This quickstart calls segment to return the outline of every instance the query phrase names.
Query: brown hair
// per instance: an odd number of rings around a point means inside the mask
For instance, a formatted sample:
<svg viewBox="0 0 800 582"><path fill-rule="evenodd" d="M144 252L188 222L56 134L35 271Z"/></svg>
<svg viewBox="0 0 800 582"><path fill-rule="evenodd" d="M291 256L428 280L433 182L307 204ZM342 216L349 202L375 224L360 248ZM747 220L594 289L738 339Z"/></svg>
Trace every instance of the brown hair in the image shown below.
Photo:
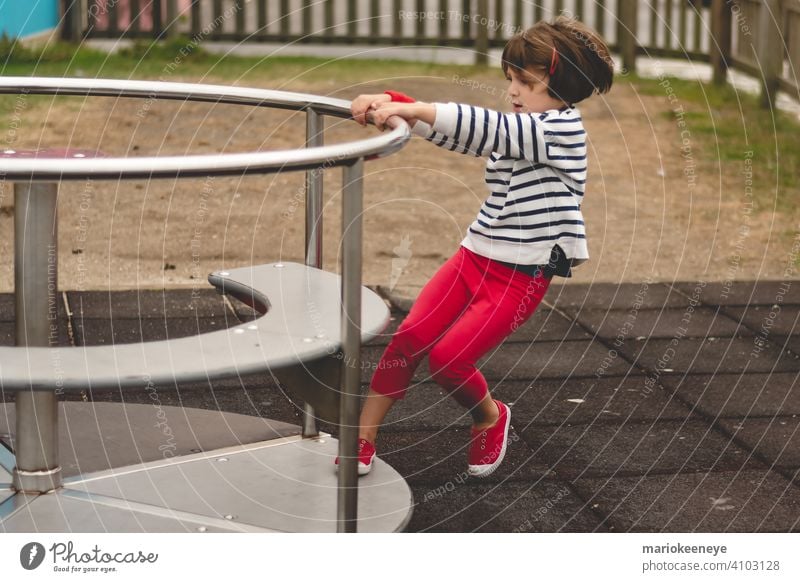
<svg viewBox="0 0 800 582"><path fill-rule="evenodd" d="M532 27L510 39L503 50L502 59L503 72L507 74L510 67L520 70L529 69L539 69L549 74L548 93L553 97L569 103L576 103L595 93L604 93L610 90L613 79L613 65L607 45L597 32L577 20L560 16L553 22L540 21Z"/></svg>

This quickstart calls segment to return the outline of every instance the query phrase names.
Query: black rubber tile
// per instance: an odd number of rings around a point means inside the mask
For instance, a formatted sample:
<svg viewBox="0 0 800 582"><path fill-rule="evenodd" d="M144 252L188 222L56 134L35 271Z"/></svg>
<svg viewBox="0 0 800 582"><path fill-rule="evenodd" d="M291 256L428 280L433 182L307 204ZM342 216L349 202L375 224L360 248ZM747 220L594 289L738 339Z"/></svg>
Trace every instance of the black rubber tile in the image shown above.
<svg viewBox="0 0 800 582"><path fill-rule="evenodd" d="M532 426L521 430L524 439L539 458L552 467L560 477L621 476L645 474L649 472L664 473L735 470L752 465L761 465L750 458L750 454L703 422L659 421L655 422L615 424L608 423L588 425Z"/></svg>
<svg viewBox="0 0 800 582"><path fill-rule="evenodd" d="M377 455L394 468L412 484L429 484L434 486L451 481L482 482L498 482L510 479L536 480L553 475L549 467L533 456L519 435L514 430L509 433L509 442L505 458L501 466L488 477L481 479L470 478L466 473L468 461L469 429L457 427L439 431L379 432L376 443Z"/></svg>
<svg viewBox="0 0 800 582"><path fill-rule="evenodd" d="M800 306L794 305L779 305L751 305L746 307L730 306L723 310L741 321L751 329L753 333L765 339L770 339L774 336L783 336L800 335Z"/></svg>
<svg viewBox="0 0 800 582"><path fill-rule="evenodd" d="M582 377L615 376L641 373L638 369L634 368L621 357L597 343L586 341L506 343L482 360L481 368L487 379L500 380L558 378L558 379Z"/></svg>
<svg viewBox="0 0 800 582"><path fill-rule="evenodd" d="M75 317L73 321L76 345L80 346L137 343L147 341L157 341L191 336L224 329L229 325L238 325L238 320L219 318L172 318L166 319L150 318L134 319L116 318L112 320L106 319L84 319Z"/></svg>
<svg viewBox="0 0 800 582"><path fill-rule="evenodd" d="M611 421L620 422L627 420L685 419L691 412L678 402L671 401L670 395L657 386L651 388L644 385L644 377L591 378L560 380L539 380L535 382L504 382L496 386L493 392L494 397L511 405L513 425L520 431L533 424L589 423L595 421Z"/></svg>
<svg viewBox="0 0 800 582"><path fill-rule="evenodd" d="M690 410L679 402L672 401L670 395L657 386L644 386L644 377L598 379L540 380L535 382L507 380L491 384L490 390L493 397L510 405L512 409L512 424L521 428L531 424L555 424L630 419L634 420L683 419L690 415ZM404 398L394 405L387 416L382 430L414 430L425 429L436 430L452 427L469 427L473 422L468 410L462 407L439 386L431 381L412 385Z"/></svg>
<svg viewBox="0 0 800 582"><path fill-rule="evenodd" d="M679 402L671 401L671 396L658 387L644 386L644 377L598 379L540 380L535 382L506 380L489 385L493 397L510 405L512 412L512 424L522 429L530 424L554 424L600 421L683 419L690 415L690 410ZM469 427L473 421L468 410L462 407L440 387L431 381L410 386L407 396L395 404L386 417L382 430L437 430L453 427Z"/></svg>
<svg viewBox="0 0 800 582"><path fill-rule="evenodd" d="M261 313L247 305L240 302L232 297L228 297L235 315L238 320L242 322L247 322L255 320L262 316Z"/></svg>
<svg viewBox="0 0 800 582"><path fill-rule="evenodd" d="M390 320L386 328L373 339L369 343L369 345L382 346L387 346L392 337L404 319L406 314L398 311L393 311L390 315Z"/></svg>
<svg viewBox="0 0 800 582"><path fill-rule="evenodd" d="M0 297L0 345L5 346L12 346L16 345L15 317L15 300L13 294L2 294ZM58 309L58 314L57 345L65 347L70 345L67 314L59 294Z"/></svg>
<svg viewBox="0 0 800 582"><path fill-rule="evenodd" d="M433 382L426 382L410 386L404 399L398 401L390 410L381 428L382 431L438 430L457 427L465 428L471 426L472 418L468 410L462 407L443 389L437 384Z"/></svg>
<svg viewBox="0 0 800 582"><path fill-rule="evenodd" d="M783 351L770 344L763 345L754 338L710 338L706 339L686 338L675 343L671 340L626 341L620 350L651 372L659 371L667 375L673 373L741 373L745 370L749 373L800 371L800 357L787 351Z"/></svg>
<svg viewBox="0 0 800 582"><path fill-rule="evenodd" d="M739 472L687 473L674 475L655 475L641 478L579 479L573 485L599 513L606 515L605 524L615 531L646 532L785 532L798 531L800 512L800 490L776 473L765 470L748 470Z"/></svg>
<svg viewBox="0 0 800 582"><path fill-rule="evenodd" d="M729 283L708 283L701 289L699 294L702 303L706 305L737 305L744 306L757 304L770 306L780 301L779 296L784 304L800 304L800 293L797 293L796 283L779 281L744 281ZM672 287L690 296L698 294L694 291L698 288L696 283L674 283Z"/></svg>
<svg viewBox="0 0 800 582"><path fill-rule="evenodd" d="M757 454L765 458L767 462L781 468L793 469L800 468L800 417L796 416L737 420L731 419L720 420L719 424Z"/></svg>
<svg viewBox="0 0 800 582"><path fill-rule="evenodd" d="M16 346L16 331L14 322L0 322L0 345L5 346ZM66 319L59 319L58 323L57 338L57 345L63 347L67 347L71 345L69 335L67 321Z"/></svg>
<svg viewBox="0 0 800 582"><path fill-rule="evenodd" d="M577 310L590 309L612 310L647 309L660 309L664 307L682 307L688 304L689 299L680 293L674 291L663 283L597 283L577 285L568 284L564 285L555 284L551 285L545 297L547 303L567 312L571 315Z"/></svg>
<svg viewBox="0 0 800 582"><path fill-rule="evenodd" d="M536 482L505 482L495 485L469 485L457 483L446 483L433 489L422 486L411 487L416 503L407 532L485 532L508 533L547 532L577 532L590 531L600 528L597 516L586 508L578 496L564 483L556 481L540 481Z"/></svg>
<svg viewBox="0 0 800 582"><path fill-rule="evenodd" d="M0 294L0 322L13 322L15 319L15 298L14 294Z"/></svg>
<svg viewBox="0 0 800 582"><path fill-rule="evenodd" d="M540 307L529 320L519 327L506 341L514 342L582 340L591 339L591 335L586 332L583 328L572 320L560 314L556 311Z"/></svg>
<svg viewBox="0 0 800 582"><path fill-rule="evenodd" d="M294 424L300 424L302 410L290 401L286 394L272 379L265 375L258 376L245 376L240 379L215 380L210 382L173 385L166 386L156 385L154 390L97 390L88 392L88 396L91 400L101 402L127 402L141 404L154 403L154 393L161 404L236 413L282 421ZM80 395L73 394L71 399L80 399Z"/></svg>
<svg viewBox="0 0 800 582"><path fill-rule="evenodd" d="M759 374L674 375L662 376L662 381L670 390L674 390L680 398L704 414L714 418L723 417L770 416L800 414L800 382L796 373L765 373Z"/></svg>
<svg viewBox="0 0 800 582"><path fill-rule="evenodd" d="M197 290L136 290L105 292L107 291L68 292L67 296L73 316L77 318L148 318L161 319L174 317L178 318L211 317L234 316L225 304L223 297L212 288L203 287Z"/></svg>
<svg viewBox="0 0 800 582"><path fill-rule="evenodd" d="M662 310L643 309L636 311L616 311L584 309L577 314L577 320L600 337L615 340L623 341L627 339L644 338L654 339L680 337L730 337L740 335L754 335L751 331L725 315L722 311L712 308L692 307L690 312L686 308Z"/></svg>
<svg viewBox="0 0 800 582"><path fill-rule="evenodd" d="M764 347L768 346L777 351L781 351L800 359L800 335L792 336L779 336L774 334L767 336L769 341L762 341L765 336L756 335L753 339L754 345L759 345Z"/></svg>

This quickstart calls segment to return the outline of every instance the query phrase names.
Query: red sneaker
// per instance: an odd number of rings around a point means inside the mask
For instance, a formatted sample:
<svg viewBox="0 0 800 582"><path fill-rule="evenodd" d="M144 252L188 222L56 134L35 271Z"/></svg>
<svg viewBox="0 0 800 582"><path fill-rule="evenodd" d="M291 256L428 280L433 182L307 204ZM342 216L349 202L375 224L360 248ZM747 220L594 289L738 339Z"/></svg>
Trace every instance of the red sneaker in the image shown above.
<svg viewBox="0 0 800 582"><path fill-rule="evenodd" d="M468 471L469 475L480 478L487 477L497 469L503 460L506 452L508 436L510 425L510 411L507 405L499 401L494 400L498 408L500 416L494 426L481 430L471 429L471 440L469 452Z"/></svg>
<svg viewBox="0 0 800 582"><path fill-rule="evenodd" d="M376 456L376 450L374 445L365 439L359 437L358 442L358 474L361 476L368 474L372 467L373 462ZM337 456L334 464L339 465L339 457Z"/></svg>

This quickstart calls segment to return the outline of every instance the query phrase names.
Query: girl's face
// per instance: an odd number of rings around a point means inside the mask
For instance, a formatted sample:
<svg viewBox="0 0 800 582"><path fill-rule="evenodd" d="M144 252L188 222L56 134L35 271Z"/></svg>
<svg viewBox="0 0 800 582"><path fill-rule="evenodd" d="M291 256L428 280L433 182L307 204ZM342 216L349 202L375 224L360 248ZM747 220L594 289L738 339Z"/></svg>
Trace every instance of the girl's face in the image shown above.
<svg viewBox="0 0 800 582"><path fill-rule="evenodd" d="M548 95L548 77L545 72L531 69L519 70L509 66L505 77L509 82L507 94L515 113L540 113L552 109L558 109L567 104L563 101Z"/></svg>

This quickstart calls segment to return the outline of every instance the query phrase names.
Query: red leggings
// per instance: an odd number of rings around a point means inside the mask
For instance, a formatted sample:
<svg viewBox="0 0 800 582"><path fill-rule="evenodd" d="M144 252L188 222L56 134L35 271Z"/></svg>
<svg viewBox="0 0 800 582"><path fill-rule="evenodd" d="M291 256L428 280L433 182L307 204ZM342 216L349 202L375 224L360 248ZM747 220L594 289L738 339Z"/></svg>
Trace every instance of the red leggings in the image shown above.
<svg viewBox="0 0 800 582"><path fill-rule="evenodd" d="M498 345L533 314L549 286L550 279L542 276L533 277L477 254L461 246L454 256L442 265L425 287L388 345L372 378L371 390L396 399L402 399L421 360L428 354L432 378L450 393L464 407L472 409L488 394L487 382L476 366L478 360Z"/></svg>

